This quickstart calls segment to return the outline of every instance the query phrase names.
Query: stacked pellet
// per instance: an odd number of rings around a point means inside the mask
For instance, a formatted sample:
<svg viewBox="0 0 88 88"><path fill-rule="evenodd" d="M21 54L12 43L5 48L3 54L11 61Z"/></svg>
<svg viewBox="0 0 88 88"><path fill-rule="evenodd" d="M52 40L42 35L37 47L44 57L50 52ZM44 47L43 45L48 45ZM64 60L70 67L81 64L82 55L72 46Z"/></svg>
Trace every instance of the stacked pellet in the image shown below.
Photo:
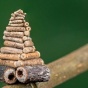
<svg viewBox="0 0 88 88"><path fill-rule="evenodd" d="M0 59L1 59L0 62L2 65L4 64L9 66L16 67L28 65L32 65L39 64L41 65L44 64L42 59L40 57L40 53L37 51L36 50L33 41L32 43L32 39L30 37L30 33L31 27L30 27L28 22L25 21L25 17L26 13L22 13L24 12L22 10L18 10L11 14L11 16L8 26L7 26L5 31L4 32L4 37L3 35L4 43L4 47L1 48ZM7 62L9 63L4 63Z"/></svg>
<svg viewBox="0 0 88 88"><path fill-rule="evenodd" d="M25 17L26 13L22 13L24 12L22 10L18 10L11 14L11 16L8 26L7 26L5 31L4 32L4 37L3 35L4 43L4 47L1 47L0 52L0 65L10 67L7 69L4 70L6 71L3 71L4 76L3 77L6 83L11 84L15 83L17 80L17 78L20 82L24 83L36 81L34 82L47 81L48 81L50 76L50 72L48 68L44 65L44 61L40 58L40 53L38 50L37 52L31 37L30 36L31 27L30 27L28 22L25 21ZM25 79L26 78L28 79ZM22 81L23 80L25 81Z"/></svg>

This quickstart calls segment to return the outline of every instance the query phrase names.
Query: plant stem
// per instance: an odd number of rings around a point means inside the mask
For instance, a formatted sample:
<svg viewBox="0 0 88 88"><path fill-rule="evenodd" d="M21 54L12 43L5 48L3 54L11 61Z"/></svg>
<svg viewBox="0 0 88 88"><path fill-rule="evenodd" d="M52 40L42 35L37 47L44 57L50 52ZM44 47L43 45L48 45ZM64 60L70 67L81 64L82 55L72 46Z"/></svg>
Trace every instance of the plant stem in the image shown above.
<svg viewBox="0 0 88 88"><path fill-rule="evenodd" d="M63 57L59 59L56 59L58 60L52 62L47 65L50 69L51 71L51 77L49 81L47 82L39 83L38 82L37 87L36 87L32 84L33 87L29 87L31 86L27 87L26 85L19 84L21 85L16 84L18 85L9 85L8 87L8 85L2 88L50 88L56 87L55 86L60 84L74 77L87 70L88 70L88 44L79 49Z"/></svg>

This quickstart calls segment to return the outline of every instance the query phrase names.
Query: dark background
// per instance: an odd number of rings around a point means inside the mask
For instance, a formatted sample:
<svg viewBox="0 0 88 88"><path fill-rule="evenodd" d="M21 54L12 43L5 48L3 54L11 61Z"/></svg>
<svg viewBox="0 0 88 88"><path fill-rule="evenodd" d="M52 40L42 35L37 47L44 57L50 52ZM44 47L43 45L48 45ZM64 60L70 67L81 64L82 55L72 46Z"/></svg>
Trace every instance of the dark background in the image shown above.
<svg viewBox="0 0 88 88"><path fill-rule="evenodd" d="M4 46L3 45L3 41L2 36L3 36L3 32L8 24L10 16L11 13L19 9L25 10L23 11L27 13L26 19L30 24L30 25L32 28L31 32L31 36L35 45L37 49L37 50L41 52L41 56L45 62L46 64L59 58L67 54L80 47L84 45L88 42L88 0L0 0L0 47ZM86 72L56 87L54 88L88 88L88 72ZM4 83L0 83L0 86L4 85L2 84ZM0 88L2 88L1 86Z"/></svg>

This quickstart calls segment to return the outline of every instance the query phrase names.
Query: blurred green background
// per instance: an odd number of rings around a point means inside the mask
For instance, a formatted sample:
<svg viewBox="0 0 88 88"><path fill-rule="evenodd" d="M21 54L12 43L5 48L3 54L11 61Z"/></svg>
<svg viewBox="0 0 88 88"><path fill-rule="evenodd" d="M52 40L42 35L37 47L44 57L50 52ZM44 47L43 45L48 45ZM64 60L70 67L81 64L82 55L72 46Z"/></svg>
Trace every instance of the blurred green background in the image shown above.
<svg viewBox="0 0 88 88"><path fill-rule="evenodd" d="M37 50L41 52L41 56L44 60L46 64L59 58L67 54L80 47L84 45L88 42L88 0L0 0L0 42L0 47L3 46L3 42L2 35L3 37L3 32L8 24L10 16L11 13L19 9L23 9L27 14L26 19L30 24L30 25L32 28L31 32L31 36L35 45L37 49ZM88 71L84 73L83 73L76 77L54 88L88 88ZM0 83L0 88L2 88L3 83Z"/></svg>

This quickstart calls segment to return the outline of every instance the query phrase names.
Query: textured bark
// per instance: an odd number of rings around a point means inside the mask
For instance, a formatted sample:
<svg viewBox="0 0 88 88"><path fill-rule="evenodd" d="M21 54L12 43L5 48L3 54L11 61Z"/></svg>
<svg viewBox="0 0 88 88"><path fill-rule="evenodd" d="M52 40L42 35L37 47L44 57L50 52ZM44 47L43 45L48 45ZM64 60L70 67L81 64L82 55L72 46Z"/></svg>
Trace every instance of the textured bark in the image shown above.
<svg viewBox="0 0 88 88"><path fill-rule="evenodd" d="M2 65L11 67L16 68L15 64L17 61L5 60L0 59L0 65Z"/></svg>
<svg viewBox="0 0 88 88"><path fill-rule="evenodd" d="M26 53L21 54L21 59L24 60L30 59L39 58L40 57L40 53L38 51L34 51L36 52L25 54Z"/></svg>
<svg viewBox="0 0 88 88"><path fill-rule="evenodd" d="M26 53L20 54L6 54L0 53L0 59L5 60L22 60L20 59L25 60L31 59L38 58L40 57L40 53L38 51L34 51L36 52L25 54Z"/></svg>
<svg viewBox="0 0 88 88"><path fill-rule="evenodd" d="M87 70L88 70L88 45L85 46L81 48L76 51L75 51L70 54L55 61L47 65L50 69L51 73L50 81L44 83L40 83L36 86L38 86L38 88L51 88L55 87L55 86L60 84L74 77ZM19 84L15 85L13 86L15 87L9 86L4 87L6 88L16 88L17 87L22 88L23 85L17 85ZM26 88L26 86L25 84L23 88ZM30 86L29 88L31 88Z"/></svg>
<svg viewBox="0 0 88 88"><path fill-rule="evenodd" d="M88 44L83 47L67 55L66 56L59 59L56 59L58 60L52 62L47 65L49 67L51 75L50 78L51 79L47 82L39 83L37 84L37 88L53 88L57 85L59 85L64 82L78 75L83 72L87 71L88 69ZM11 85L8 86L8 85L3 88L22 88L23 85L23 88L24 88L28 87L25 85L19 84L21 85L16 84L18 85L9 86ZM36 88L34 87L30 87L30 86L27 88Z"/></svg>
<svg viewBox="0 0 88 88"><path fill-rule="evenodd" d="M5 53L14 54L21 54L23 52L21 51L23 50L14 48L8 47L2 47L1 49L1 53Z"/></svg>
<svg viewBox="0 0 88 88"><path fill-rule="evenodd" d="M0 53L0 59L6 60L4 59L9 60L20 60L21 58L20 59L20 54L6 54Z"/></svg>
<svg viewBox="0 0 88 88"><path fill-rule="evenodd" d="M13 27L7 26L6 29L7 31L12 32L24 32L25 31L25 27ZM18 21L18 20L17 19L17 21ZM12 22L12 21L11 20L11 22Z"/></svg>
<svg viewBox="0 0 88 88"><path fill-rule="evenodd" d="M37 87L36 83L31 83L27 84L19 84L7 85L1 88L37 88ZM0 82L3 81L4 81L3 76L5 70L9 68L9 67L5 66L0 66ZM11 68L12 67L10 67L10 68Z"/></svg>
<svg viewBox="0 0 88 88"><path fill-rule="evenodd" d="M4 81L3 77L4 71L9 67L5 66L0 66L0 82L3 81Z"/></svg>
<svg viewBox="0 0 88 88"><path fill-rule="evenodd" d="M0 59L0 65L4 65L9 66L15 68L20 67L18 66L22 66L31 65L29 66L38 65L44 65L44 61L42 59L38 58L36 59L32 59L23 61L23 60L14 61L12 60L4 60Z"/></svg>
<svg viewBox="0 0 88 88"><path fill-rule="evenodd" d="M22 49L24 48L24 44L11 41L4 41L4 45L7 47L11 47L15 48Z"/></svg>
<svg viewBox="0 0 88 88"><path fill-rule="evenodd" d="M3 66L0 66L0 83L2 81L3 83L3 81L9 84L12 84L16 82L17 80L15 74L15 69L11 67L5 66L1 65Z"/></svg>
<svg viewBox="0 0 88 88"><path fill-rule="evenodd" d="M72 78L85 71L88 70L88 45L85 46L75 51L64 57L62 57L62 58L55 61L49 64L48 65L49 69L50 67L51 74L50 81L43 83L39 83L38 88L54 88L55 86L60 84Z"/></svg>
<svg viewBox="0 0 88 88"><path fill-rule="evenodd" d="M24 31L24 35L26 36L30 36L30 34L29 29L28 31Z"/></svg>
<svg viewBox="0 0 88 88"><path fill-rule="evenodd" d="M23 27L24 25L24 23L14 24L9 23L8 25L14 27Z"/></svg>
<svg viewBox="0 0 88 88"><path fill-rule="evenodd" d="M10 24L16 24L23 23L25 21L23 20L12 20L14 21L9 21Z"/></svg>
<svg viewBox="0 0 88 88"><path fill-rule="evenodd" d="M20 82L24 83L35 82L45 82L49 80L50 78L50 70L44 65L37 65L33 66L30 66L18 67L16 71L16 77L19 81Z"/></svg>
<svg viewBox="0 0 88 88"><path fill-rule="evenodd" d="M5 77L3 77L5 82L8 84L12 84L16 83L17 79L16 77L15 70L14 68L7 68L4 72L3 76Z"/></svg>
<svg viewBox="0 0 88 88"><path fill-rule="evenodd" d="M36 59L32 59L23 61L24 60L16 61L14 65L15 67L24 66L31 65L29 66L38 65L43 65L44 63L45 62L41 59L40 58Z"/></svg>
<svg viewBox="0 0 88 88"><path fill-rule="evenodd" d="M35 51L35 47L24 47L23 50L24 53L28 53L33 52Z"/></svg>
<svg viewBox="0 0 88 88"><path fill-rule="evenodd" d="M23 23L21 23L17 24L19 23L13 24L15 23L10 23L7 25L14 27L22 27L26 26L24 27L29 26L29 23L27 22Z"/></svg>
<svg viewBox="0 0 88 88"><path fill-rule="evenodd" d="M18 16L22 17L25 17L26 13L21 13L17 11L11 14L12 17L20 17Z"/></svg>
<svg viewBox="0 0 88 88"><path fill-rule="evenodd" d="M3 39L6 40L7 40L19 43L23 43L23 39L22 38L18 38L10 37L3 36Z"/></svg>
<svg viewBox="0 0 88 88"><path fill-rule="evenodd" d="M25 15L24 14L20 14L16 12L15 12L10 15L13 17L25 17Z"/></svg>
<svg viewBox="0 0 88 88"><path fill-rule="evenodd" d="M33 44L32 40L29 40L24 42L24 46L27 47L34 46L34 42Z"/></svg>
<svg viewBox="0 0 88 88"><path fill-rule="evenodd" d="M37 59L33 59L22 61L24 60L21 61L22 65L23 66L32 65L30 66L37 65L44 65L44 61L40 58L35 58ZM18 64L18 63L17 62L17 64ZM21 66L21 65L20 64L20 66Z"/></svg>
<svg viewBox="0 0 88 88"><path fill-rule="evenodd" d="M12 16L19 17L25 17L26 13L19 13L15 12L13 13L14 15Z"/></svg>
<svg viewBox="0 0 88 88"><path fill-rule="evenodd" d="M48 65L49 69L50 67L51 73L51 77L49 82L43 83L39 83L38 87L41 88L51 88L55 87L55 86L60 84L68 80L68 79L72 79L71 78L76 76L81 73L87 70L88 70L88 45L84 47L66 56L61 58L61 59L55 61L49 64ZM6 88L16 88L17 86L20 88L20 86L22 88L23 85L21 86L22 85L17 85L19 84L13 86L6 86ZM24 17L12 17L15 19L19 19L17 18L21 19L24 19ZM23 88L27 88L26 87L24 84L25 87ZM19 62L21 62L20 60Z"/></svg>
<svg viewBox="0 0 88 88"><path fill-rule="evenodd" d="M24 36L23 32L10 32L4 31L4 35L8 37L13 37L22 38Z"/></svg>
<svg viewBox="0 0 88 88"><path fill-rule="evenodd" d="M14 20L24 20L24 17L11 17L10 19L11 21Z"/></svg>
<svg viewBox="0 0 88 88"><path fill-rule="evenodd" d="M38 88L36 84L37 83L30 83L28 84L23 84L11 85L7 85L1 88Z"/></svg>

